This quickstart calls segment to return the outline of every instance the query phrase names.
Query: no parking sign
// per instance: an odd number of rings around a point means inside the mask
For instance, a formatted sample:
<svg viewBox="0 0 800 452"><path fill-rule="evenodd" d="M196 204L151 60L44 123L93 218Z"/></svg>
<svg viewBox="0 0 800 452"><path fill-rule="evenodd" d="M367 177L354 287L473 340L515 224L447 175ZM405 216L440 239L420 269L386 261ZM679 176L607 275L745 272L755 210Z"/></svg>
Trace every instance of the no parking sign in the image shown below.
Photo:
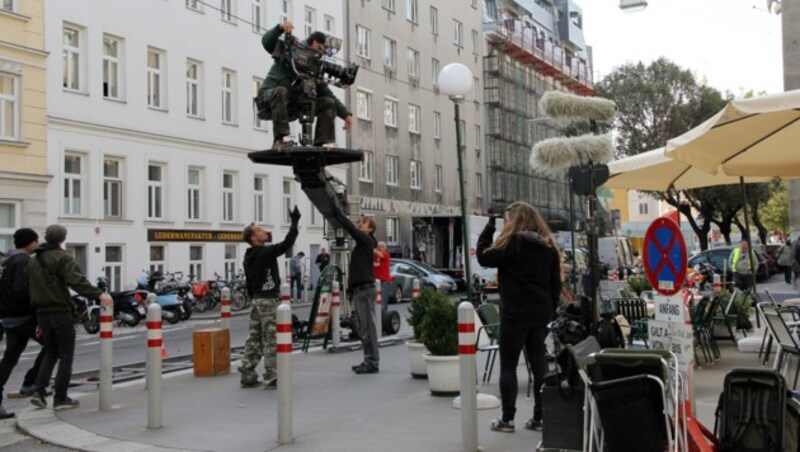
<svg viewBox="0 0 800 452"><path fill-rule="evenodd" d="M683 236L677 224L668 218L658 218L651 224L646 233L643 244L643 263L647 277L654 289L664 295L672 295L678 292L683 285L686 274L687 253Z"/></svg>

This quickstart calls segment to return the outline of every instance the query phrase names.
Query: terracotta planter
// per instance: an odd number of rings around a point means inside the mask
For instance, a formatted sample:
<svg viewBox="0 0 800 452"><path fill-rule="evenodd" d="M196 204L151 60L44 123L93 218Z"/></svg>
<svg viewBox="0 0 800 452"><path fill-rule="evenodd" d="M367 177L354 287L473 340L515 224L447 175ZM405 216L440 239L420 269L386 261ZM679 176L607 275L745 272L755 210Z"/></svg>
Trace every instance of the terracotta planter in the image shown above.
<svg viewBox="0 0 800 452"><path fill-rule="evenodd" d="M429 384L432 395L437 396L456 396L460 394L460 384L459 355L445 356L436 356L425 353L424 357L426 364Z"/></svg>
<svg viewBox="0 0 800 452"><path fill-rule="evenodd" d="M423 355L429 353L424 344L412 340L406 343L407 347L412 378L424 379L428 378L426 364Z"/></svg>

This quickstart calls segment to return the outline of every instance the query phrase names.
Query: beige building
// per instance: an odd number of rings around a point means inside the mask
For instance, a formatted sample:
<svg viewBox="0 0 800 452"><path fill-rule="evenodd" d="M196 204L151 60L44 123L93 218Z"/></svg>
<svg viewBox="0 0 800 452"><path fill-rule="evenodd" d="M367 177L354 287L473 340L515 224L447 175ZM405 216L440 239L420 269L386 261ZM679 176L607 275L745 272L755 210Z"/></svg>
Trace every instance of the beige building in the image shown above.
<svg viewBox="0 0 800 452"><path fill-rule="evenodd" d="M43 231L46 220L46 188L49 178L46 172L46 90L44 38L44 0L0 0L0 252L13 248L12 236L15 229L25 226Z"/></svg>

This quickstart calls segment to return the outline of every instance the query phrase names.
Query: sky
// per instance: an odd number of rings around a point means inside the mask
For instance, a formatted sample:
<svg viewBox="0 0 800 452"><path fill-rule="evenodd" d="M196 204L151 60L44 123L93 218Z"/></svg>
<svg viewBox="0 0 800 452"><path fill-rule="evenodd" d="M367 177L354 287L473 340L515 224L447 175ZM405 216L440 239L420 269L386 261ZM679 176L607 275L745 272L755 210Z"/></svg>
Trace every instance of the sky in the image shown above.
<svg viewBox="0 0 800 452"><path fill-rule="evenodd" d="M586 42L593 48L594 76L595 83L618 66L639 61L647 63L663 56L694 73L696 77L724 93L729 90L736 98L750 90L757 94L761 92L774 93L783 91L781 16L766 12L766 0L648 0L649 6L642 12L626 13L618 8L619 0L576 0L584 14L584 34Z"/></svg>

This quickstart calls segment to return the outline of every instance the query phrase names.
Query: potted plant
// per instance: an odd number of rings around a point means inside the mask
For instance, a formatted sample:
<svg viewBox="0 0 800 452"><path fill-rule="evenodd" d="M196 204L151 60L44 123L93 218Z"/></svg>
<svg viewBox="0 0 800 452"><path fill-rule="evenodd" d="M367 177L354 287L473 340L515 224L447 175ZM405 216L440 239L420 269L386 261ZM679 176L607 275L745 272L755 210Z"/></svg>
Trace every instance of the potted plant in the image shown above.
<svg viewBox="0 0 800 452"><path fill-rule="evenodd" d="M420 324L421 340L430 353L424 355L430 388L433 395L444 396L453 396L459 394L458 333L457 329L458 321L457 306L447 298L449 297L434 291L427 293L427 303L425 315Z"/></svg>
<svg viewBox="0 0 800 452"><path fill-rule="evenodd" d="M426 314L426 309L431 296L429 292L432 289L424 289L419 297L413 298L409 307L407 320L413 331L414 338L406 343L409 355L409 360L411 371L412 378L427 378L427 369L423 355L429 352L421 340L422 322Z"/></svg>

